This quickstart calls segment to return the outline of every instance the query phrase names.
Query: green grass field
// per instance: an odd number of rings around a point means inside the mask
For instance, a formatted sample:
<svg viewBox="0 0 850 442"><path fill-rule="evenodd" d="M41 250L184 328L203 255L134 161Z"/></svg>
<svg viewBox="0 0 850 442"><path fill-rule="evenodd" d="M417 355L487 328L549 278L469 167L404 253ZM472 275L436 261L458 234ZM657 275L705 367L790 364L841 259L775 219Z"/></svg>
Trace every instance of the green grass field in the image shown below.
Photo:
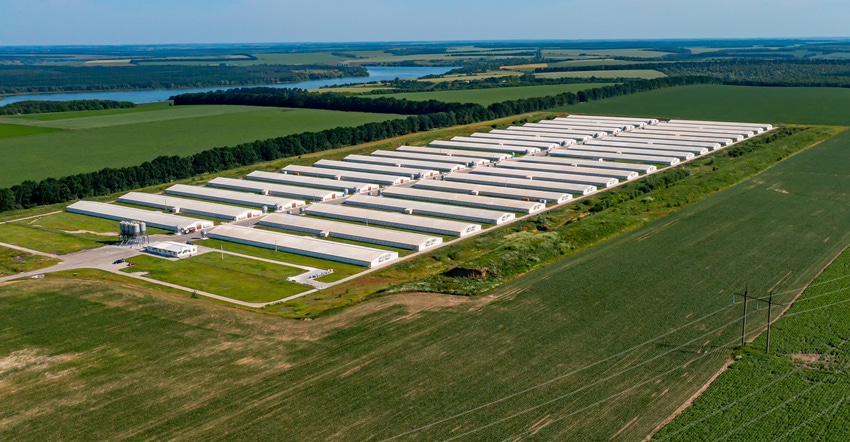
<svg viewBox="0 0 850 442"><path fill-rule="evenodd" d="M5 247L0 247L0 277L13 275L18 273L31 271L47 267L56 263L53 259L42 256L29 254Z"/></svg>
<svg viewBox="0 0 850 442"><path fill-rule="evenodd" d="M31 114L11 116L0 116L0 121L6 119L19 120L18 124L24 123L33 124L37 121L45 121L68 120L80 118L101 117L113 115L128 114L144 112L154 112L164 110L169 106L164 103L153 103L149 105L141 105L130 108L82 111L62 112Z"/></svg>
<svg viewBox="0 0 850 442"><path fill-rule="evenodd" d="M0 288L0 313L9 323L1 330L3 365L15 367L0 386L4 422L0 438L42 440L61 437L178 439L247 438L378 440L499 440L519 437L552 440L637 440L646 435L725 363L739 334L739 305L731 304L731 293L748 285L751 293L764 293L774 285L784 303L850 242L849 133L844 133L733 187L608 242L543 269L475 299L416 294L379 299L337 315L304 323L235 311L113 283L53 277ZM765 324L753 316L752 331Z"/></svg>
<svg viewBox="0 0 850 442"><path fill-rule="evenodd" d="M212 148L308 131L315 131L341 126L352 126L394 118L395 115L329 111L306 109L288 109L238 106L199 106L195 107L169 107L158 111L125 113L60 120L36 121L32 124L87 128L54 133L0 139L0 155L7 160L0 163L0 187L10 186L26 180L36 180L98 170L102 168L135 165L162 155L186 155ZM4 120L11 123L24 120Z"/></svg>
<svg viewBox="0 0 850 442"><path fill-rule="evenodd" d="M309 286L288 282L285 278L305 272L296 268L229 255L222 255L215 253L208 253L176 261L171 261L155 257L143 255L126 260L137 264L121 270L125 272L148 272L147 277L247 302L270 302L309 290Z"/></svg>
<svg viewBox="0 0 850 442"><path fill-rule="evenodd" d="M702 119L753 122L837 125L850 125L850 89L838 88L779 88L711 85L698 85L665 89L618 97L554 109L565 112L667 118Z"/></svg>
<svg viewBox="0 0 850 442"><path fill-rule="evenodd" d="M772 327L770 355L764 354L766 336L762 335L742 352L742 357L681 415L659 432L653 440L661 441L734 440L845 440L850 438L850 379L848 368L850 329L847 322L850 311L847 279L850 275L850 252L844 252ZM766 316L763 302L761 311L750 310L750 315ZM774 308L775 318L781 307Z"/></svg>
<svg viewBox="0 0 850 442"><path fill-rule="evenodd" d="M6 124L0 123L0 139L26 136L56 132L60 132L62 130L58 129L23 126L14 124ZM2 121L2 117L0 117L0 121Z"/></svg>
<svg viewBox="0 0 850 442"><path fill-rule="evenodd" d="M318 269L334 269L334 273L317 279L318 281L327 282L331 282L340 280L352 275L362 272L365 268L351 264L342 263L315 258L246 245L212 239L207 239L197 243L206 247L242 254L287 263L317 268Z"/></svg>
<svg viewBox="0 0 850 442"><path fill-rule="evenodd" d="M40 219L34 219L0 224L0 242L11 244L45 253L64 254L95 248L114 243L118 241L118 226L116 222L81 215L66 213L46 216ZM41 220L46 220L44 225L39 224ZM106 227L108 222L112 228Z"/></svg>
<svg viewBox="0 0 850 442"><path fill-rule="evenodd" d="M567 92L574 92L608 85L612 83L580 83L578 84L509 87L497 88L442 91L428 92L404 93L381 95L369 95L365 97L391 97L410 100L427 100L431 99L449 102L470 102L485 105L503 101L546 96Z"/></svg>
<svg viewBox="0 0 850 442"><path fill-rule="evenodd" d="M534 77L543 78L612 78L627 78L650 79L666 77L665 73L655 70L593 70L589 71L548 72L540 73L536 73Z"/></svg>

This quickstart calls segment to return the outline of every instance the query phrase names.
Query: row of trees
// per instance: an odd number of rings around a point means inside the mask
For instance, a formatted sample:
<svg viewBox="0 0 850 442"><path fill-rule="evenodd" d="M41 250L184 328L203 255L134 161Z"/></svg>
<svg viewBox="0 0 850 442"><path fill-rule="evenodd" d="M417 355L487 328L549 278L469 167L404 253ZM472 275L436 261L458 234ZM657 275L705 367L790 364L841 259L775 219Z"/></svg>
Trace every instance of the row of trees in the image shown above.
<svg viewBox="0 0 850 442"><path fill-rule="evenodd" d="M309 65L297 66L270 65L232 66L154 65L128 66L88 66L84 67L64 66L0 65L0 94L9 94L47 92L174 88L191 87L209 87L262 84L289 83L311 80L346 77L368 77L368 71L362 67Z"/></svg>
<svg viewBox="0 0 850 442"><path fill-rule="evenodd" d="M811 60L799 59L787 60L765 59L732 59L730 60L720 60L666 63L649 63L584 67L560 67L535 69L535 72L554 72L600 70L612 71L638 69L656 69L670 76L693 75L702 75L720 78L724 84L737 85L774 86L850 87L850 60Z"/></svg>
<svg viewBox="0 0 850 442"><path fill-rule="evenodd" d="M111 100L83 100L61 101L45 101L29 100L9 104L4 106L0 107L0 115L15 115L39 113L65 112L74 111L99 110L127 108L135 107L135 104L131 102L122 102Z"/></svg>
<svg viewBox="0 0 850 442"><path fill-rule="evenodd" d="M10 188L0 189L0 211L59 203L135 189L272 160L385 139L428 130L478 122L556 107L667 87L717 81L710 77L669 77L651 80L642 80L624 84L553 96L501 102L485 107L475 104L456 105L449 103L441 103L447 111L412 115L405 118L365 124L357 127L340 127L317 132L309 132L247 143L231 147L218 147L185 157L163 156L137 166L112 168L60 178L48 178L40 182L26 181ZM347 98L353 103L365 103L363 99L341 96L339 101L306 101L314 104L343 103ZM404 108L405 100L387 99L389 107ZM266 102L260 94L255 94L256 102L246 103L255 105ZM246 96L235 90L231 96L243 101ZM229 95L225 93L216 95L225 104Z"/></svg>

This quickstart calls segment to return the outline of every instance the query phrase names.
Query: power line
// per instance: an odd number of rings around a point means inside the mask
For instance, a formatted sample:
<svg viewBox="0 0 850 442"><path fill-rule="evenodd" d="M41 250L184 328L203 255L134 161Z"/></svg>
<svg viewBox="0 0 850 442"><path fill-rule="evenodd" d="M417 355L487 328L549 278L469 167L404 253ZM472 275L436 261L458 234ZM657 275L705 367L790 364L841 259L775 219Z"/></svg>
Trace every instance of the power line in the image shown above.
<svg viewBox="0 0 850 442"><path fill-rule="evenodd" d="M381 440L380 442L385 442L397 439L401 437L427 429L432 427L455 419L516 397L535 390L593 367L624 355L641 347L661 339L727 310L734 306L732 305L723 307L656 337L635 345L603 359L555 377L551 379L495 400L456 414L398 434Z"/></svg>
<svg viewBox="0 0 850 442"><path fill-rule="evenodd" d="M548 425L562 420L600 404L623 395L636 388L657 380L689 365L695 361L708 356L720 350L724 350L726 345L730 345L738 340L736 339L727 342L711 351L705 353L695 359L672 368L654 377L641 382L617 393L609 396L594 403L577 410L571 412L556 419L548 421ZM533 431L531 428L520 433L509 437L502 440L502 442L514 440ZM516 413L513 417L517 416L521 413ZM455 438L445 440L448 441ZM471 433L468 432L463 435ZM507 420L508 418L502 419Z"/></svg>
<svg viewBox="0 0 850 442"><path fill-rule="evenodd" d="M738 323L736 319L694 338L689 341L641 363L590 384L588 384L576 390L571 391L562 395L508 416L471 430L464 433L445 440L450 441L479 431L505 421L558 401L606 381L611 379L660 357L679 350L688 345L703 338L707 335L713 334L731 325ZM698 359L716 351L724 347L718 347L717 349L707 352L698 358ZM692 361L675 367L674 370L682 366L689 365ZM631 389L643 384L642 383L629 388Z"/></svg>

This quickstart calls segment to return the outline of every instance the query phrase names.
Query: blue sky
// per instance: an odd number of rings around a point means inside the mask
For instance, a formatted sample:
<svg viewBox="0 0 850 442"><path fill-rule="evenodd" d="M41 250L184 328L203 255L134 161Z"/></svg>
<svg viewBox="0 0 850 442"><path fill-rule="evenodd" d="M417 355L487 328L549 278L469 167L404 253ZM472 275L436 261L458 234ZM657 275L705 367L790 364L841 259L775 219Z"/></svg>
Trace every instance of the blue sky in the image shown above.
<svg viewBox="0 0 850 442"><path fill-rule="evenodd" d="M0 45L124 44L282 42L409 41L531 39L598 39L820 37L850 36L850 0L662 0L646 1L606 0L537 0L530 2L495 0L394 0L169 0L1 0L0 5Z"/></svg>

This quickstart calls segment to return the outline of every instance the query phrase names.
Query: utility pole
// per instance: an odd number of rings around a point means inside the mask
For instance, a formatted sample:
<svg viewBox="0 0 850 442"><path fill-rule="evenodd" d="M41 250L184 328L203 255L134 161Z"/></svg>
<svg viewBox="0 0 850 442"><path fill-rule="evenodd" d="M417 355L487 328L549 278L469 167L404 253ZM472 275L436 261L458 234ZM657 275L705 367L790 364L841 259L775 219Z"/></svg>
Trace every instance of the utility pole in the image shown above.
<svg viewBox="0 0 850 442"><path fill-rule="evenodd" d="M748 288L745 288L744 296L743 311L742 327L741 346L742 348L745 344L745 337L747 317L748 292Z"/></svg>
<svg viewBox="0 0 850 442"><path fill-rule="evenodd" d="M769 294L768 307L768 319L767 323L766 342L766 354L769 354L770 344L771 321L772 317L771 312L773 303L772 300L772 290Z"/></svg>

